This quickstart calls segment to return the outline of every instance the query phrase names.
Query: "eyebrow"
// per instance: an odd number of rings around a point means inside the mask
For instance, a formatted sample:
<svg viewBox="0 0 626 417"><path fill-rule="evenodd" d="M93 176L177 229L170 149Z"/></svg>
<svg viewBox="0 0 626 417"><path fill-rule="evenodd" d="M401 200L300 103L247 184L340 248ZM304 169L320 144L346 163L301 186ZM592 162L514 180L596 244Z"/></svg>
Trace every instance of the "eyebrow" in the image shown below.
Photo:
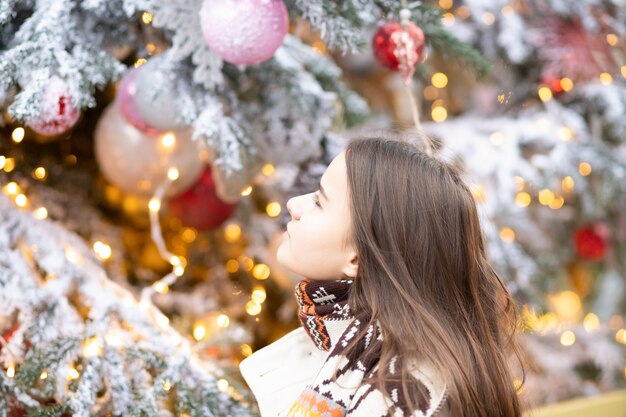
<svg viewBox="0 0 626 417"><path fill-rule="evenodd" d="M326 201L329 201L328 197L325 191L323 186L322 185L320 181L319 188L320 192L322 196L323 196Z"/></svg>

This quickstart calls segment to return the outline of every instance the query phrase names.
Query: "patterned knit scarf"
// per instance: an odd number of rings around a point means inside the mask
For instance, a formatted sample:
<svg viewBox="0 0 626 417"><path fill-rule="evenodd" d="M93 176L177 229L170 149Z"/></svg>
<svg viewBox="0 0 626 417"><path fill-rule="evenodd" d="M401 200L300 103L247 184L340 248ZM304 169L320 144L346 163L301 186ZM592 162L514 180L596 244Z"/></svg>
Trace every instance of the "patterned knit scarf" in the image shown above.
<svg viewBox="0 0 626 417"><path fill-rule="evenodd" d="M316 379L300 395L285 417L339 417L344 416L359 417L364 416L371 417L388 416L393 406L393 416L403 416L414 415L408 409L399 384L390 383L385 387L392 398L386 400L378 389L369 384L361 384L364 378L374 376L378 368L378 360L383 338L380 323L370 324L366 317L354 317L351 313L347 301L352 284L351 280L321 281L313 281L304 279L296 285L296 297L300 306L299 317L304 329L319 348L330 352ZM434 411L429 390L418 380L420 397L415 399L418 405L418 415L432 415ZM345 356L344 350L350 341L367 327L367 333L357 342L357 347L349 357ZM394 359L389 365L389 373L394 376L400 365ZM334 326L341 328L342 332L331 345L331 335ZM372 359L365 361L365 353ZM335 374L337 381L332 381Z"/></svg>

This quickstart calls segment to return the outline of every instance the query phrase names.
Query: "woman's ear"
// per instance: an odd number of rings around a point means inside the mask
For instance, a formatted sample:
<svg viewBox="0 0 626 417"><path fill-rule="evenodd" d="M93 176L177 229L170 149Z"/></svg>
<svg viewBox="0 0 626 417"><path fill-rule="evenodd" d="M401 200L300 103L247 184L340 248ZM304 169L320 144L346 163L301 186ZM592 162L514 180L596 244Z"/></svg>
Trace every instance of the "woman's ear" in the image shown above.
<svg viewBox="0 0 626 417"><path fill-rule="evenodd" d="M348 278L352 279L356 277L358 272L358 257L356 253L352 253L348 262L344 266L342 271L344 276Z"/></svg>

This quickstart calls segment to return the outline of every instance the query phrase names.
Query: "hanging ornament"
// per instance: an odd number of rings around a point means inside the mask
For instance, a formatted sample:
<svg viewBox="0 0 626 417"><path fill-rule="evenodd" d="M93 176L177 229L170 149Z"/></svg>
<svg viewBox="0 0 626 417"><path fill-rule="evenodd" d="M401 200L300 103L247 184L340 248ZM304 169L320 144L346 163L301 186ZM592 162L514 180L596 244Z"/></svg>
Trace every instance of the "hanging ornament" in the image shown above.
<svg viewBox="0 0 626 417"><path fill-rule="evenodd" d="M125 121L116 105L112 104L106 108L95 129L95 154L99 167L107 180L127 192L142 195L151 195L158 186L167 178L169 169L175 167L178 171L178 176L166 193L170 196L180 193L195 183L203 168L204 164L200 157L195 143L191 138L191 129L168 132L156 138L143 133Z"/></svg>
<svg viewBox="0 0 626 417"><path fill-rule="evenodd" d="M66 132L74 126L79 118L80 114L77 108L73 105L68 86L66 82L57 76L53 76L42 93L41 98L41 111L38 117L27 122L26 125L31 128L35 132L45 136L56 136Z"/></svg>
<svg viewBox="0 0 626 417"><path fill-rule="evenodd" d="M374 36L372 44L374 54L379 63L395 71L400 71L401 59L398 55L398 46L400 46L402 51L401 53L405 55L406 67L414 66L422 60L425 44L424 35L422 30L409 20L406 24L406 32L401 23L395 22L390 22L386 23L379 28Z"/></svg>
<svg viewBox="0 0 626 417"><path fill-rule="evenodd" d="M135 80L134 104L141 118L154 129L164 131L180 129L185 126L179 119L180 110L177 104L178 92L176 84L176 75L171 66L164 56L160 55L151 59L138 68Z"/></svg>
<svg viewBox="0 0 626 417"><path fill-rule="evenodd" d="M574 241L576 250L579 256L596 261L602 260L604 257L607 249L609 238L609 232L607 227L602 223L595 223L576 230L574 236Z"/></svg>
<svg viewBox="0 0 626 417"><path fill-rule="evenodd" d="M137 90L136 81L137 74L139 70L137 68L133 68L123 76L116 93L116 102L119 109L126 121L142 132L152 136L158 136L164 132L149 125L141 115L135 103L135 95Z"/></svg>
<svg viewBox="0 0 626 417"><path fill-rule="evenodd" d="M288 30L288 12L283 0L205 0L200 11L201 28L206 42L211 50L224 60L233 64L251 65L259 63L272 57L277 48L281 45Z"/></svg>
<svg viewBox="0 0 626 417"><path fill-rule="evenodd" d="M189 189L177 197L170 199L168 205L170 214L174 215L180 219L183 225L201 230L208 230L216 228L231 216L237 205L227 203L221 200L216 193L216 185L210 168L207 168L201 175L197 183Z"/></svg>

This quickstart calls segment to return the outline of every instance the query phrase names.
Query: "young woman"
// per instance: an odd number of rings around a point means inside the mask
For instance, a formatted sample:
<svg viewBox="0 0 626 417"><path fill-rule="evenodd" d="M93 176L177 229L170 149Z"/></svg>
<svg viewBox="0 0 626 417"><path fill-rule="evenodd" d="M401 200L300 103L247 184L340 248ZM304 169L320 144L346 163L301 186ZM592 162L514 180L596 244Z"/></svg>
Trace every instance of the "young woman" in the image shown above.
<svg viewBox="0 0 626 417"><path fill-rule="evenodd" d="M290 199L287 207L292 217L276 255L280 263L305 278L295 286L302 326L241 362L241 372L257 398L263 416L340 416L363 417L402 416L520 416L520 406L509 364L510 353L518 353L514 338L516 315L510 295L486 259L483 238L472 194L453 168L408 143L383 139L369 139L352 142L334 159L322 177L318 191Z"/></svg>

